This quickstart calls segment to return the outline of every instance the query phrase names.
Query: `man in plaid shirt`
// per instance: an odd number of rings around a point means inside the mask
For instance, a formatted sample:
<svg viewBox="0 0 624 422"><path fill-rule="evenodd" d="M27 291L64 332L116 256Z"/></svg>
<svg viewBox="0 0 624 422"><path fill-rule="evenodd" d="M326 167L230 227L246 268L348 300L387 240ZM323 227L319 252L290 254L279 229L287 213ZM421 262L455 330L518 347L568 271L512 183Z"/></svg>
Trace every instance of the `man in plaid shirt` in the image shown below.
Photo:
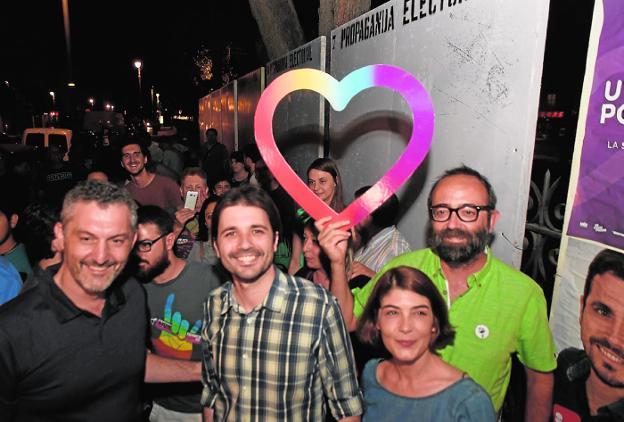
<svg viewBox="0 0 624 422"><path fill-rule="evenodd" d="M362 397L357 383L352 348L339 307L334 297L323 288L309 281L284 274L272 264L280 229L279 213L267 193L253 186L245 186L229 192L219 203L213 214L212 228L215 250L225 268L231 273L232 281L213 291L204 305L204 327L202 333L204 361L204 388L202 399L207 419L258 421L323 421L326 413L324 402L328 403L332 415L338 420L359 421L362 410Z"/></svg>

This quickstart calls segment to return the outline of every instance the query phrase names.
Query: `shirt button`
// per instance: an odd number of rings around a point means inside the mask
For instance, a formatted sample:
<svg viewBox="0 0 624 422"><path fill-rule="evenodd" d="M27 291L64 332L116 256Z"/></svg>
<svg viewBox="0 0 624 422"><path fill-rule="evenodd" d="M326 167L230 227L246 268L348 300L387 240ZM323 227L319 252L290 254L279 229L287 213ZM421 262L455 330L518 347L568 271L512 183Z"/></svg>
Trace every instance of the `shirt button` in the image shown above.
<svg viewBox="0 0 624 422"><path fill-rule="evenodd" d="M245 352L242 356L243 359L247 359L247 355Z"/></svg>
<svg viewBox="0 0 624 422"><path fill-rule="evenodd" d="M248 318L246 321L246 322L248 325L252 323L253 322L251 318Z"/></svg>

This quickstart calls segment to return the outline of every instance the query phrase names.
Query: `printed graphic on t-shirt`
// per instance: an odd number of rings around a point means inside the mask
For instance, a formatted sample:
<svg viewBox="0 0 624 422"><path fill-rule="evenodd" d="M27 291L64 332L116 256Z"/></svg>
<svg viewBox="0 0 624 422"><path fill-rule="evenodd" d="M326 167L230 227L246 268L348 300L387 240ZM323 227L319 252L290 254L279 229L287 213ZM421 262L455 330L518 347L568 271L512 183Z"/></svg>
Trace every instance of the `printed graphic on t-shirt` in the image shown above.
<svg viewBox="0 0 624 422"><path fill-rule="evenodd" d="M175 298L175 293L170 293L167 298L162 319L157 317L151 318L151 325L160 331L160 336L156 339L152 339L152 343L158 355L187 360L191 360L193 345L201 345L201 337L200 333L202 321L198 319L191 328L189 321L184 319L181 313L177 311L173 312L173 306Z"/></svg>

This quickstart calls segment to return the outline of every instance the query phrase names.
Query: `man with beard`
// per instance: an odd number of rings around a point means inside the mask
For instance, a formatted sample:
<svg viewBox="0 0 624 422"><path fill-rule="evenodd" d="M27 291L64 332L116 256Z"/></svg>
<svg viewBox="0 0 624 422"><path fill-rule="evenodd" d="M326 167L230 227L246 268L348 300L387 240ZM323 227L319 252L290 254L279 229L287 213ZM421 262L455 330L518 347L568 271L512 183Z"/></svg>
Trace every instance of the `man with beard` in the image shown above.
<svg viewBox="0 0 624 422"><path fill-rule="evenodd" d="M336 300L324 288L309 281L283 273L272 264L279 239L280 225L279 212L266 192L254 186L247 185L228 192L214 209L211 228L215 250L225 268L230 272L232 280L211 293L205 305L202 338L204 344L205 388L202 397L206 416L212 416L213 408L215 420L324 421L327 405L335 419L343 421L358 421L362 412L362 399L357 382L351 345Z"/></svg>
<svg viewBox="0 0 624 422"><path fill-rule="evenodd" d="M456 330L455 343L440 351L440 356L447 362L466 372L490 394L496 411L500 411L510 379L512 354L516 353L527 374L527 397L525 411L525 421L547 421L550 416L553 380L552 372L555 368L554 345L548 324L545 299L541 288L530 278L495 258L488 247L499 215L496 209L496 198L488 179L466 165L446 171L433 185L428 200L431 234L429 240L430 248L404 254L392 260L365 286L350 291L344 273L344 259L333 252L338 242L346 241L351 234L337 229L346 223L339 221L323 226L328 220L318 220L320 245L332 260L332 291L339 301L349 327L353 328L376 282L386 270L399 266L410 266L421 270L431 278L448 304L450 321Z"/></svg>
<svg viewBox="0 0 624 422"><path fill-rule="evenodd" d="M34 287L0 308L0 413L3 421L87 420L92 421L137 421L141 413L140 390L145 368L146 315L144 291L136 281L120 275L136 239L136 204L125 190L108 183L84 182L69 191L64 200L60 221L54 226L55 240L62 249L64 258L61 264L42 271Z"/></svg>
<svg viewBox="0 0 624 422"><path fill-rule="evenodd" d="M121 147L121 165L127 172L130 178L125 187L139 205L156 205L166 210L172 214L178 210L183 205L180 196L179 187L176 182L169 178L149 171L146 166L148 162L148 150L144 144L140 141L131 139L127 139Z"/></svg>
<svg viewBox="0 0 624 422"><path fill-rule="evenodd" d="M138 236L135 250L137 265L137 277L143 282L146 290L151 332L150 353L148 361L148 369L161 370L170 363L161 361L150 365L149 358L162 357L177 359L178 364L165 370L173 374L177 380L187 378L196 382L167 383L149 385L150 396L154 399L149 421L202 421L202 411L200 403L201 390L201 340L200 333L203 314L202 304L211 290L218 287L219 283L210 266L195 262L188 262L176 256L173 250L175 244L174 223L173 217L161 208L154 206L140 207L138 214ZM166 374L162 374L162 381L169 381Z"/></svg>
<svg viewBox="0 0 624 422"><path fill-rule="evenodd" d="M584 421L624 421L624 255L611 250L603 250L594 259L589 267L583 295L580 302L580 316L581 338L584 350L569 348L559 353L555 375L553 420L559 422Z"/></svg>

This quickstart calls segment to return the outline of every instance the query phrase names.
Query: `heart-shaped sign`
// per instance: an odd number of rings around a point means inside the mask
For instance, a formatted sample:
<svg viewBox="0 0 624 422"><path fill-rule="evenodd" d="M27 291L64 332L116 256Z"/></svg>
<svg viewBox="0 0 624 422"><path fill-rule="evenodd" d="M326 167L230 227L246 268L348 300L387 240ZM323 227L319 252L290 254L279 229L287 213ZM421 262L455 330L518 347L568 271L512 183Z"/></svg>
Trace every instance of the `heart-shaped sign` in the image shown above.
<svg viewBox="0 0 624 422"><path fill-rule="evenodd" d="M432 102L426 90L414 76L400 68L392 65L377 64L360 68L350 73L340 83L327 73L313 69L298 69L287 72L274 80L264 91L258 103L254 119L256 142L262 157L278 182L309 215L316 220L332 215L334 220L347 220L351 223L343 228L347 229L356 225L381 205L406 181L422 162L430 149L434 124L434 115ZM287 95L294 91L305 89L317 92L326 98L335 110L342 111L357 93L371 87L382 87L396 91L403 96L412 112L412 132L407 147L399 158L383 177L339 214L332 209L313 193L292 169L278 150L274 137L272 124L274 112L279 102Z"/></svg>

